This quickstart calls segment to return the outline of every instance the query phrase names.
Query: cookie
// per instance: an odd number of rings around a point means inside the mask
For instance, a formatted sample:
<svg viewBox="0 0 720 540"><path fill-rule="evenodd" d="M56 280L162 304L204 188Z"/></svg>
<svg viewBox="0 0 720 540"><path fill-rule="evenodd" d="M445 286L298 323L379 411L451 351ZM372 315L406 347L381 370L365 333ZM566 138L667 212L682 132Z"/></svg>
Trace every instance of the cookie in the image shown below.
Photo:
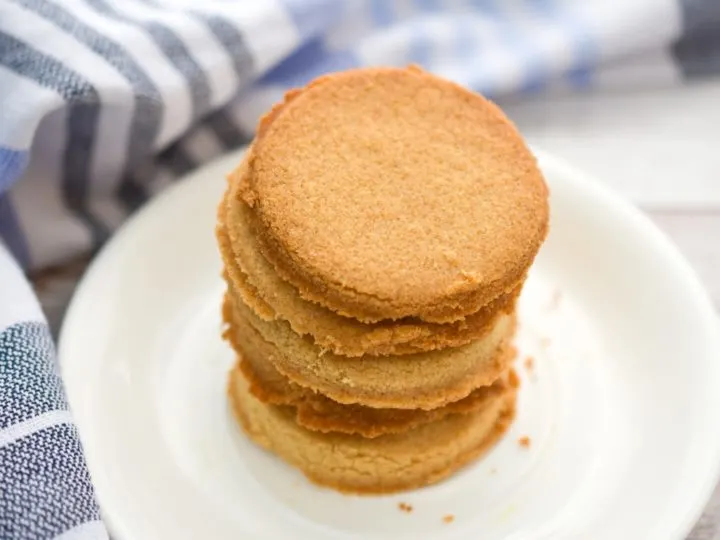
<svg viewBox="0 0 720 540"><path fill-rule="evenodd" d="M293 286L279 277L272 266L261 254L256 239L249 230L248 221L249 208L238 196L239 187L248 180L245 175L246 166L244 161L229 178L228 190L218 210L217 238L228 277L247 305L265 320L285 319L296 333L310 336L319 347L343 356L382 355L402 355L464 345L486 334L496 313L501 310L508 312L513 310L522 285L517 283L515 288L492 301L477 312L467 316L464 320L446 324L430 323L417 319L389 320L373 323L363 323L355 319L341 316L318 304L304 300Z"/></svg>
<svg viewBox="0 0 720 540"><path fill-rule="evenodd" d="M365 437L372 438L388 433L399 433L427 423L439 420L450 414L465 414L473 412L483 407L499 393L503 392L508 381L517 386L518 379L512 371L502 376L491 385L478 388L462 399L439 408L426 411L418 409L381 409L366 407L359 405L342 405L321 394L295 384L279 373L267 359L267 356L273 354L272 345L266 343L267 347L243 347L239 352L242 359L235 368L240 370L248 381L251 393L263 403L291 406L295 412L295 420L300 426L313 431L359 434ZM514 356L514 350L508 350L507 354Z"/></svg>
<svg viewBox="0 0 720 540"><path fill-rule="evenodd" d="M262 320L237 297L230 293L225 298L223 317L228 325L226 336L236 351L263 356L283 375L296 384L323 394L334 401L344 404L357 404L375 408L416 409L431 410L462 399L478 387L490 385L508 370L512 357L508 352L515 327L515 315L500 314L486 338L462 347L395 357L381 357L367 356L356 358L343 357L321 350L311 342L296 335L285 321L279 320L270 322Z"/></svg>
<svg viewBox="0 0 720 540"><path fill-rule="evenodd" d="M249 224L262 253L282 279L291 283L305 299L364 322L415 317L424 321L445 323L461 320L517 286L533 261L548 230L548 191L536 162L517 130L498 107L479 95L417 69L369 68L343 72L320 78L302 90L292 91L261 123L248 159L248 181L240 194L251 208Z"/></svg>
<svg viewBox="0 0 720 540"><path fill-rule="evenodd" d="M484 407L468 414L451 414L439 420L396 434L388 434L373 438L337 433L321 433L305 429L297 424L292 407L280 407L263 403L251 394L244 376L236 369L231 372L229 384L229 396L232 408L239 423L252 441L275 454L304 473L306 477L315 483L345 492L364 494L387 493L412 489L437 483L477 458L490 448L507 429L513 417L515 408L515 389L507 384L505 390L488 401Z"/></svg>

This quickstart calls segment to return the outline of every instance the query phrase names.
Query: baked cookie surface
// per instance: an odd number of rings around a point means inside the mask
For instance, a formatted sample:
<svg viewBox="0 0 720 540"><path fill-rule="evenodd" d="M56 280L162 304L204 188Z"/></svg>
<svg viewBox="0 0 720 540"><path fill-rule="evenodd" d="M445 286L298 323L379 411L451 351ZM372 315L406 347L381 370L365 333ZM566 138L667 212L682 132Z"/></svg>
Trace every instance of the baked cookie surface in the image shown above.
<svg viewBox="0 0 720 540"><path fill-rule="evenodd" d="M265 348L246 347L239 353L242 359L235 369L240 371L248 382L252 395L264 403L291 406L295 412L295 421L302 427L314 431L356 434L371 438L390 433L399 433L443 418L451 414L467 414L482 408L497 395L504 392L508 384L518 385L518 378L512 370L498 379L493 384L475 389L463 399L433 410L372 408L359 405L346 405L340 404L319 393L294 383L282 375L263 354L272 354L272 346Z"/></svg>
<svg viewBox="0 0 720 540"><path fill-rule="evenodd" d="M223 316L228 326L225 334L235 351L263 356L283 375L296 384L320 393L339 403L347 405L356 404L376 408L416 409L431 410L463 398L479 387L491 384L507 371L514 358L514 349L510 342L515 332L515 314L500 314L487 336L480 340L461 347L394 357L378 357L370 356L349 358L322 351L310 341L295 334L286 322L281 320L269 322L261 319L238 298L226 293Z"/></svg>
<svg viewBox="0 0 720 540"><path fill-rule="evenodd" d="M226 195L218 210L218 224L217 237L227 276L233 288L257 315L268 321L280 318L287 321L297 334L310 336L319 347L343 356L384 355L401 355L459 346L481 338L490 330L492 322L499 311L509 312L513 310L521 289L520 283L508 293L502 295L460 321L442 324L425 322L416 318L393 321L389 320L372 323L364 323L355 319L342 316L321 305L303 299L296 288L279 277L272 266L261 254L256 239L249 229L248 220L249 207L238 197L238 190L244 180L242 164L232 175Z"/></svg>
<svg viewBox="0 0 720 540"><path fill-rule="evenodd" d="M322 433L308 430L297 424L291 407L280 407L263 403L252 395L245 378L239 370L232 370L229 384L229 396L231 405L239 424L248 436L260 446L272 452L301 471L313 482L345 492L366 494L395 492L417 488L439 482L480 456L492 446L508 428L514 415L516 391L511 385L487 402L484 407L468 414L455 414L401 433L383 435L375 438L337 433Z"/></svg>
<svg viewBox="0 0 720 540"><path fill-rule="evenodd" d="M292 284L307 299L364 322L413 316L431 322L453 322L479 310L484 305L512 289L522 279L546 235L548 223L547 189L533 157L516 129L495 105L478 95L417 69L378 68L349 71L323 77L301 90L292 92L262 122L249 157L249 180L242 196L251 207L250 225L263 253L281 277Z"/></svg>

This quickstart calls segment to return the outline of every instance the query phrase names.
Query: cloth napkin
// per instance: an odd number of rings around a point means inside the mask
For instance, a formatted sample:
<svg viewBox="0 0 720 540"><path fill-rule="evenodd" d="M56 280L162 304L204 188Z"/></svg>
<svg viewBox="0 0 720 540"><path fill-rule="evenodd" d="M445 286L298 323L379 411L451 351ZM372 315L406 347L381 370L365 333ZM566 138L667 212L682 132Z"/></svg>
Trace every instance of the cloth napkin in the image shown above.
<svg viewBox="0 0 720 540"><path fill-rule="evenodd" d="M12 256L0 247L0 539L93 539L106 537L58 373L51 336L23 271L46 267L98 249L135 209L187 171L250 139L259 116L287 90L326 72L368 65L418 65L496 99L546 92L590 91L680 84L720 72L720 3L716 0L512 0L268 0L264 1L180 0L0 0L0 237Z"/></svg>

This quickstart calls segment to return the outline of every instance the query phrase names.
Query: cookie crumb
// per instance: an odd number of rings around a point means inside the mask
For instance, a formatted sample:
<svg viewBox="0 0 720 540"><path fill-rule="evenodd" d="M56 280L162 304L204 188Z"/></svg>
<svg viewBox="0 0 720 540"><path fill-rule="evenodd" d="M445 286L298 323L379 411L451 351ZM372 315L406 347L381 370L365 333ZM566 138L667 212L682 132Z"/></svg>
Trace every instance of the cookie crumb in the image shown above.
<svg viewBox="0 0 720 540"><path fill-rule="evenodd" d="M511 387L516 389L520 387L520 379L515 370L514 369L510 369L508 376L508 383L509 383Z"/></svg>
<svg viewBox="0 0 720 540"><path fill-rule="evenodd" d="M531 444L531 438L527 436L523 436L518 439L518 441L519 445L524 448L529 448Z"/></svg>
<svg viewBox="0 0 720 540"><path fill-rule="evenodd" d="M532 372L534 367L534 363L535 361L533 356L527 356L524 361L524 366L528 372Z"/></svg>
<svg viewBox="0 0 720 540"><path fill-rule="evenodd" d="M413 508L412 506L404 502L400 502L397 507L402 511L408 513L412 512Z"/></svg>
<svg viewBox="0 0 720 540"><path fill-rule="evenodd" d="M455 517L453 514L448 514L443 517L443 522L447 524L451 523L454 521Z"/></svg>

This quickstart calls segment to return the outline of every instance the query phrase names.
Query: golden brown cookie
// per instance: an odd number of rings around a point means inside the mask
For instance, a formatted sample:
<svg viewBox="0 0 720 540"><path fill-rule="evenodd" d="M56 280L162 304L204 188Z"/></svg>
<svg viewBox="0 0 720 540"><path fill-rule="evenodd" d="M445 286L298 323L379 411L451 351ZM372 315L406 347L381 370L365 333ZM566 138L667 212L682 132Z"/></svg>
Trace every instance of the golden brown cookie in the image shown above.
<svg viewBox="0 0 720 540"><path fill-rule="evenodd" d="M322 351L310 341L295 334L286 322L281 320L270 322L262 320L235 295L227 293L222 314L229 327L225 333L236 351L263 356L283 375L298 385L317 391L342 404L358 404L375 408L418 409L434 409L462 399L478 387L492 384L508 369L512 359L507 351L514 332L515 315L500 314L486 338L461 347L395 357L369 357L349 358ZM268 353L267 345L273 346Z"/></svg>
<svg viewBox="0 0 720 540"><path fill-rule="evenodd" d="M508 382L517 386L517 377L512 370L490 385L478 388L462 399L440 408L427 411L416 409L381 409L365 407L360 405L342 405L321 394L295 384L277 371L264 355L272 354L272 345L268 344L264 350L248 347L242 349L236 369L240 370L248 381L251 393L263 403L291 406L295 412L295 420L300 426L313 431L359 434L365 437L372 438L388 433L398 433L431 422L439 420L450 414L467 414L482 408L499 393L503 392ZM514 356L514 350L508 350L507 354Z"/></svg>
<svg viewBox="0 0 720 540"><path fill-rule="evenodd" d="M505 391L495 396L482 408L468 414L455 414L401 433L384 435L374 438L336 433L321 433L308 430L298 425L291 407L280 407L262 403L249 392L248 385L239 370L233 370L230 377L229 396L236 417L247 435L260 446L272 452L299 469L313 482L347 492L370 494L401 491L429 485L440 481L482 454L505 432L514 415L515 389L510 385L506 385Z"/></svg>
<svg viewBox="0 0 720 540"><path fill-rule="evenodd" d="M366 68L322 77L302 90L292 91L261 123L249 157L249 181L241 195L252 208L249 223L262 252L283 279L293 284L304 298L366 323L412 316L431 322L453 322L478 311L487 303L515 288L527 271L545 237L548 225L547 189L536 163L519 133L498 107L476 94L418 69Z"/></svg>
<svg viewBox="0 0 720 540"><path fill-rule="evenodd" d="M344 356L408 354L463 345L480 338L490 329L493 318L499 310L510 312L514 307L522 285L517 285L510 293L501 295L477 312L469 315L463 320L448 324L428 323L418 319L388 320L375 323L363 323L355 319L341 316L318 304L304 300L293 286L279 277L272 266L260 253L256 239L249 230L248 223L249 208L237 195L241 185L247 181L245 174L246 166L244 161L229 178L228 190L218 210L217 237L226 272L234 288L248 305L262 318L269 321L279 317L286 320L297 334L310 336L319 347Z"/></svg>

